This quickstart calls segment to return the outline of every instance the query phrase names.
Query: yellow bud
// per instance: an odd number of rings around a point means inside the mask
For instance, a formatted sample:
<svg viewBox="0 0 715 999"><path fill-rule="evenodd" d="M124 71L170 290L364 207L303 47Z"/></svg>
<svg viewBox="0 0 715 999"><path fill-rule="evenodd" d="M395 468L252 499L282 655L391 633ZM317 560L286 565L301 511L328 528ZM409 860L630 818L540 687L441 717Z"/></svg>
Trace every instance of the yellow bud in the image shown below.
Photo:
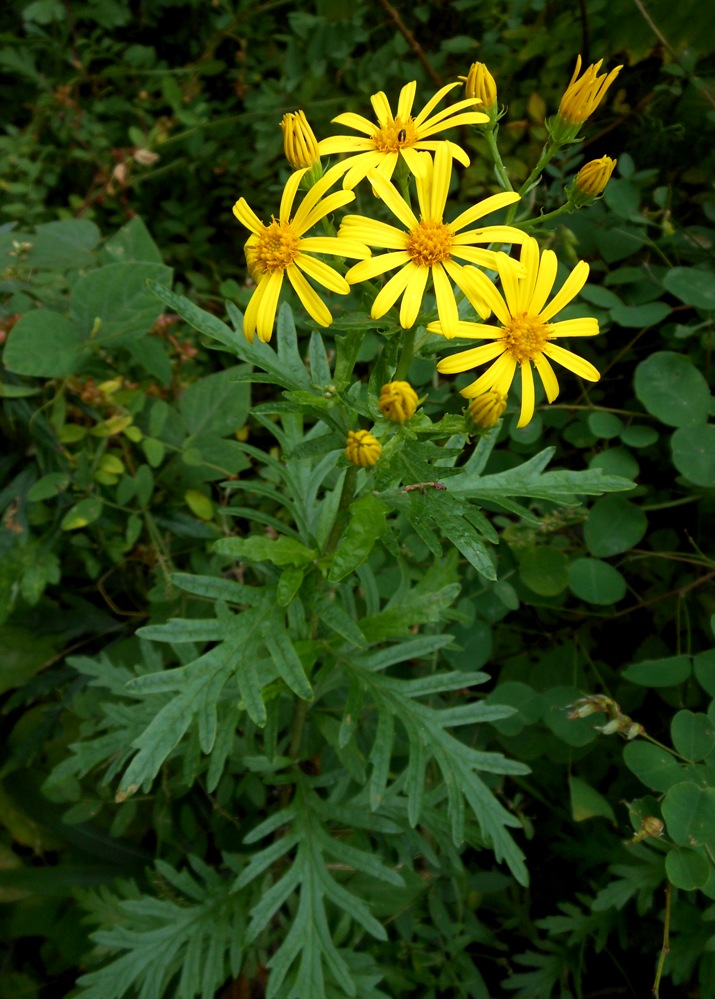
<svg viewBox="0 0 715 999"><path fill-rule="evenodd" d="M507 396L495 390L490 390L474 398L468 408L468 416L476 427L482 429L488 429L496 425L505 410L507 402Z"/></svg>
<svg viewBox="0 0 715 999"><path fill-rule="evenodd" d="M643 819L643 830L647 836L657 838L663 835L664 829L664 822L656 817L650 816Z"/></svg>
<svg viewBox="0 0 715 999"><path fill-rule="evenodd" d="M569 125L579 125L586 121L596 109L610 86L623 67L619 66L607 74L598 75L603 60L589 66L579 80L577 78L581 68L581 58L579 54L573 75L559 105L558 116Z"/></svg>
<svg viewBox="0 0 715 999"><path fill-rule="evenodd" d="M378 461L382 448L378 440L366 430L349 431L346 443L345 456L351 463L363 467L372 466Z"/></svg>
<svg viewBox="0 0 715 999"><path fill-rule="evenodd" d="M285 156L292 169L309 168L320 161L320 155L318 149L318 143L303 111L300 110L294 113L286 113L281 122L281 128L283 133Z"/></svg>
<svg viewBox="0 0 715 999"><path fill-rule="evenodd" d="M475 99L476 102L481 102L480 110L488 112L497 105L497 90L495 80L484 63L476 62L471 66L465 81L465 89L466 97Z"/></svg>
<svg viewBox="0 0 715 999"><path fill-rule="evenodd" d="M590 197L597 197L603 193L616 165L617 161L607 156L590 161L581 168L576 178L576 188L584 194Z"/></svg>
<svg viewBox="0 0 715 999"><path fill-rule="evenodd" d="M396 381L385 384L382 388L379 403L379 408L383 415L393 421L401 423L411 418L418 406L418 396L414 389L406 381Z"/></svg>

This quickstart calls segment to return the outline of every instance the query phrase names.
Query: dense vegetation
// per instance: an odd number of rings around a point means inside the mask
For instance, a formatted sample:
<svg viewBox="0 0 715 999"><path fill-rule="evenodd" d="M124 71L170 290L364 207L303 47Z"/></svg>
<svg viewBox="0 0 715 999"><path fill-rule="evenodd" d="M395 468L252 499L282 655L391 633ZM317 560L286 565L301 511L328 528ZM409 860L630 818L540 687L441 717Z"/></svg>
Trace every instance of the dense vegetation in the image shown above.
<svg viewBox="0 0 715 999"><path fill-rule="evenodd" d="M663 0L390 3L386 0L86 0L14 0L0 11L1 146L0 461L0 932L7 950L0 965L0 995L123 997L526 999L660 994L715 999L715 567L712 532L715 442L710 388L715 281L715 19ZM234 205L242 196L263 222L272 219L291 176L279 125L284 113L303 108L318 139L345 132L330 120L347 111L370 116L370 97L383 90L392 104L414 79L417 110L478 60L490 68L505 112L495 133L464 123L447 134L471 159L450 169L449 219L510 184L524 196L508 218L559 260L557 288L583 259L590 279L558 319L598 319L600 336L572 340L573 350L602 373L596 383L559 368L560 398L550 406L537 388L535 416L523 424L518 378L497 426L479 427L463 414L472 373L438 374L435 363L474 342L434 335L438 303L428 286L414 331L401 327L397 308L370 316L380 280L328 298L335 323L322 329L285 282L271 344L245 339L242 325L261 270L249 274ZM624 66L574 142L562 142L530 183L580 53L585 65ZM583 164L608 155L618 162L602 196L573 211L560 211ZM331 239L347 211L397 224L365 180L324 225ZM403 422L379 406L382 386L404 378L415 388L420 407ZM378 443L357 468L344 444L360 427ZM460 86L438 108L465 99Z"/></svg>

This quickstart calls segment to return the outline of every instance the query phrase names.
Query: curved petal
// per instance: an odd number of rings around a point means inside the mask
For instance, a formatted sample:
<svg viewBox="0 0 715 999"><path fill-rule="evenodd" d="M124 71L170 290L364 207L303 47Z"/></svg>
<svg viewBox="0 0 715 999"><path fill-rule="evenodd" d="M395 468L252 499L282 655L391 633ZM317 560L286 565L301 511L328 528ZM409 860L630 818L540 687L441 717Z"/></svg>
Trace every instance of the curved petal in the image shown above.
<svg viewBox="0 0 715 999"><path fill-rule="evenodd" d="M287 223L290 219L293 202L302 178L307 171L306 169L302 169L291 174L286 183L281 199L279 213L279 217L281 222Z"/></svg>
<svg viewBox="0 0 715 999"><path fill-rule="evenodd" d="M516 361L506 349L483 374L474 382L460 390L460 394L466 398L474 398L494 387L504 395L508 393L516 368Z"/></svg>
<svg viewBox="0 0 715 999"><path fill-rule="evenodd" d="M474 268L466 267L462 270L476 289L478 295L489 307L504 327L511 321L511 315L504 299L495 286L483 272Z"/></svg>
<svg viewBox="0 0 715 999"><path fill-rule="evenodd" d="M455 237L452 248L451 255L454 258L467 261L481 268L492 271L496 271L497 267L497 251L475 248L477 247L460 245Z"/></svg>
<svg viewBox="0 0 715 999"><path fill-rule="evenodd" d="M461 81L457 81L446 85L439 89L421 110L414 120L416 129L428 118L434 108L446 94L450 92L456 87L461 85Z"/></svg>
<svg viewBox="0 0 715 999"><path fill-rule="evenodd" d="M411 258L405 250L378 255L362 261L350 268L345 276L347 281L351 284L369 280L398 266L411 263Z"/></svg>
<svg viewBox="0 0 715 999"><path fill-rule="evenodd" d="M261 221L255 213L248 205L243 196L233 205L233 213L238 220L255 235L259 235L265 231L266 227Z"/></svg>
<svg viewBox="0 0 715 999"><path fill-rule="evenodd" d="M531 367L530 361L526 360L520 364L521 375L522 397L521 410L517 428L521 428L527 425L533 416L535 403L535 396L533 374Z"/></svg>
<svg viewBox="0 0 715 999"><path fill-rule="evenodd" d="M519 195L515 192L503 192L484 199L462 213L450 224L456 232L475 221L503 208L516 203L520 200ZM514 238L513 242L524 242L525 234L521 233L521 239ZM521 230L515 230L517 234Z"/></svg>
<svg viewBox="0 0 715 999"><path fill-rule="evenodd" d="M416 92L416 81L411 81L403 86L400 93L397 111L397 115L403 122L407 122L411 114L412 109Z"/></svg>
<svg viewBox="0 0 715 999"><path fill-rule="evenodd" d="M586 282L590 269L588 263L580 261L567 278L562 287L549 304L541 310L539 317L545 322L556 314L578 294Z"/></svg>
<svg viewBox="0 0 715 999"><path fill-rule="evenodd" d="M461 266L452 260L445 260L442 265L452 280L465 295L479 317L486 320L491 314L491 309L479 293L479 287L472 281L473 268Z"/></svg>
<svg viewBox="0 0 715 999"><path fill-rule="evenodd" d="M259 289L264 288L257 304L256 321L256 329L260 340L268 343L272 334L280 291L282 285L284 272L282 270L273 272L260 282Z"/></svg>
<svg viewBox="0 0 715 999"><path fill-rule="evenodd" d="M437 370L444 374L452 374L470 370L478 365L485 363L501 355L506 350L502 341L486 344L457 353L440 361L437 365Z"/></svg>
<svg viewBox="0 0 715 999"><path fill-rule="evenodd" d="M460 146L453 142L446 140L446 144L449 149L453 159L455 159L465 167L469 167L470 163L469 156Z"/></svg>
<svg viewBox="0 0 715 999"><path fill-rule="evenodd" d="M347 162L348 166L343 183L343 187L351 190L366 177L369 171L377 169L385 156L383 152L372 150L350 158Z"/></svg>
<svg viewBox="0 0 715 999"><path fill-rule="evenodd" d="M511 245L523 243L526 237L521 231L510 226L489 226L481 228L468 230L461 232L455 232L454 240L456 245L502 244ZM449 223L450 227L454 230L454 223Z"/></svg>
<svg viewBox="0 0 715 999"><path fill-rule="evenodd" d="M488 116L476 107L476 103L481 103L481 101L475 102L475 98L465 98L443 109L424 122L424 126L429 128L434 123L441 121L447 117L456 116L463 112L468 111L479 116L479 121L475 124L482 124L489 120Z"/></svg>
<svg viewBox="0 0 715 999"><path fill-rule="evenodd" d="M368 177L374 188L390 210L409 230L418 226L418 221L411 209L392 184L376 171L372 171Z"/></svg>
<svg viewBox="0 0 715 999"><path fill-rule="evenodd" d="M391 110L389 102L384 92L381 91L376 94L372 95L370 99L379 125L382 126L393 120L393 116Z"/></svg>
<svg viewBox="0 0 715 999"><path fill-rule="evenodd" d="M290 264L286 270L288 277L305 309L314 320L321 326L329 326L332 321L332 315L325 304L294 264Z"/></svg>
<svg viewBox="0 0 715 999"><path fill-rule="evenodd" d="M594 336L600 333L598 319L585 317L558 322L554 324L550 324L549 333L549 338L574 337Z"/></svg>
<svg viewBox="0 0 715 999"><path fill-rule="evenodd" d="M430 219L442 221L449 189L452 170L452 160L448 149L442 144L435 154L432 175L432 181L430 205Z"/></svg>
<svg viewBox="0 0 715 999"><path fill-rule="evenodd" d="M419 138L426 138L450 128L465 125L481 125L489 122L489 118L486 114L472 111L454 115L453 108L450 107L421 125L419 129Z"/></svg>
<svg viewBox="0 0 715 999"><path fill-rule="evenodd" d="M369 245L389 249L405 249L407 242L407 235L404 231L384 222L359 216L349 216L342 220L339 232L339 238L348 237L352 240L357 240Z"/></svg>
<svg viewBox="0 0 715 999"><path fill-rule="evenodd" d="M556 254L549 250L544 250L541 255L536 278L531 295L531 301L527 311L535 315L539 315L553 287L556 277L558 264Z"/></svg>
<svg viewBox="0 0 715 999"><path fill-rule="evenodd" d="M371 311L372 318L380 318L393 306L408 284L413 273L418 268L410 261L389 280L379 293L374 301Z"/></svg>
<svg viewBox="0 0 715 999"><path fill-rule="evenodd" d="M359 260L368 259L371 255L369 248L361 241L356 238L345 236L329 237L307 237L300 240L300 251L333 255L336 256L354 258Z"/></svg>
<svg viewBox="0 0 715 999"><path fill-rule="evenodd" d="M356 196L352 190L341 189L318 201L310 211L304 213L304 205L301 205L293 221L293 225L301 236L310 229L319 221L339 208L353 201Z"/></svg>
<svg viewBox="0 0 715 999"><path fill-rule="evenodd" d="M543 349L543 353L555 361L584 379L596 382L600 380L600 374L596 368L589 362L583 358L553 343L547 343Z"/></svg>
<svg viewBox="0 0 715 999"><path fill-rule="evenodd" d="M511 261L506 254L499 253L497 259L497 267L504 295L511 318L523 311L520 307L521 299L521 290L519 280Z"/></svg>
<svg viewBox="0 0 715 999"><path fill-rule="evenodd" d="M333 136L320 141L318 144L318 152L323 156L341 153L355 153L374 150L374 142L370 139L366 139L355 136Z"/></svg>
<svg viewBox="0 0 715 999"><path fill-rule="evenodd" d="M552 367L547 358L542 354L536 354L533 360L542 381L547 397L549 403L553 402L557 397L559 393L559 387L557 379Z"/></svg>
<svg viewBox="0 0 715 999"><path fill-rule="evenodd" d="M375 124L365 117L352 112L344 112L330 120L332 123L344 125L352 128L369 136L374 135L378 129Z"/></svg>
<svg viewBox="0 0 715 999"><path fill-rule="evenodd" d="M411 173L417 176L421 175L424 171L426 167L424 160L419 152L413 147L403 147L400 152Z"/></svg>
<svg viewBox="0 0 715 999"><path fill-rule="evenodd" d="M265 276L263 280L259 283L249 301L244 314L243 325L243 329L244 335L249 343L253 343L256 330L257 317L259 305L268 281L268 276Z"/></svg>
<svg viewBox="0 0 715 999"><path fill-rule="evenodd" d="M501 339L504 331L500 328L483 324L464 321L459 321L456 326L454 336L459 338L479 340L484 339ZM436 334L445 335L440 322L434 322L427 325L427 330Z"/></svg>
<svg viewBox="0 0 715 999"><path fill-rule="evenodd" d="M403 296L400 311L400 322L403 328L408 329L414 326L419 313L430 269L426 267L418 267L413 265Z"/></svg>
<svg viewBox="0 0 715 999"><path fill-rule="evenodd" d="M294 261L295 265L320 284L332 291L341 294L349 294L350 286L345 278L327 264L318 259L311 257L306 254L300 253Z"/></svg>
<svg viewBox="0 0 715 999"><path fill-rule="evenodd" d="M399 155L398 151L389 151L381 154L381 159L376 168L375 168L386 180L390 180L399 160Z"/></svg>
<svg viewBox="0 0 715 999"><path fill-rule="evenodd" d="M535 315L530 306L534 289L536 285L539 272L539 256L540 250L538 242L529 236L525 241L520 250L520 256L518 264L510 257L511 270L516 281L516 289L514 298L510 303L512 314L524 314Z"/></svg>
<svg viewBox="0 0 715 999"><path fill-rule="evenodd" d="M458 310L451 282L442 265L436 264L431 269L438 314L441 323L444 330L444 335L450 338L454 336L459 320Z"/></svg>

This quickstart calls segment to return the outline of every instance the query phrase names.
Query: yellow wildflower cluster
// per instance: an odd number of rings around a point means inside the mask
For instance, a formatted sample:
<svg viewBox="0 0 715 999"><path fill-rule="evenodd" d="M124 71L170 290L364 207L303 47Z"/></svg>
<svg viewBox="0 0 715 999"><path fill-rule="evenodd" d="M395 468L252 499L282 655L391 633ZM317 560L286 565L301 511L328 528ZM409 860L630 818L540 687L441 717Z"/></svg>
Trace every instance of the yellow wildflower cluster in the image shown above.
<svg viewBox="0 0 715 999"><path fill-rule="evenodd" d="M428 286L433 291L438 319L426 328L446 338L478 339L487 343L443 359L437 367L441 373L458 373L492 362L461 394L472 400L469 416L478 427L492 426L501 417L517 367L521 377L520 427L528 422L535 410L534 367L551 402L560 390L551 364L553 360L590 381L600 377L593 366L554 341L564 336L592 336L599 332L596 319L552 320L575 297L588 276L588 265L581 261L547 305L556 277L556 257L550 249L541 253L528 222L512 223L522 199L506 179L504 192L491 195L455 215L447 206L455 161L469 167L468 152L441 134L456 126L484 127L494 143L498 113L496 82L484 63L474 63L465 78L465 96L447 109L436 109L460 82L444 85L415 114L416 82L402 87L395 110L383 92L371 96L374 120L352 112L341 113L332 121L354 132L317 140L303 111L286 114L282 122L286 158L294 170L285 186L277 215L264 223L241 197L234 206L235 217L251 232L245 248L250 273L256 287L243 317L246 338L270 341L285 276L311 317L322 327L332 323L332 314L312 284L345 296L353 285L386 277L372 302L371 316L378 320L397 304L401 326L408 331L417 323ZM599 104L621 67L600 75L601 61L582 73L580 56L551 128L553 148L570 141ZM583 167L568 192L570 210L601 195L616 163L606 156ZM395 381L384 387L379 406L386 418L402 423L413 415L418 398L407 382ZM328 218L355 199L354 189L365 179L393 221L356 214L345 215L336 232ZM379 456L379 443L363 430L349 437L345 454L355 465L371 465ZM477 321L462 319L458 303L461 297L473 308ZM322 157L348 154L323 174ZM484 224L483 220L506 210L506 220ZM497 274L503 290L499 291L485 271ZM407 192L410 176L416 195L414 205ZM309 187L296 206L299 186ZM493 313L497 325L485 323ZM310 233L320 223L322 232ZM357 261L345 268L343 260Z"/></svg>

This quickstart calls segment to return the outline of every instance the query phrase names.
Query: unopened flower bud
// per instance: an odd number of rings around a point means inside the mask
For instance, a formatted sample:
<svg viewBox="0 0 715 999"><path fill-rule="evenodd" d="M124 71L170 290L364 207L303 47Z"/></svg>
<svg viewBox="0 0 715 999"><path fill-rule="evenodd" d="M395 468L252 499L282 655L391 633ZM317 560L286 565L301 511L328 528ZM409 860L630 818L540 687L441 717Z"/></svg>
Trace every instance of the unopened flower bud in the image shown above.
<svg viewBox="0 0 715 999"><path fill-rule="evenodd" d="M281 123L284 140L284 149L286 158L292 169L310 168L320 162L320 155L318 149L318 143L303 111L285 113Z"/></svg>
<svg viewBox="0 0 715 999"><path fill-rule="evenodd" d="M401 423L410 419L416 410L419 401L417 394L407 381L395 381L385 384L382 388L379 403L379 409L384 416L393 421Z"/></svg>
<svg viewBox="0 0 715 999"><path fill-rule="evenodd" d="M497 90L495 80L484 63L476 62L471 66L465 81L465 97L474 99L478 109L485 112L489 117L492 125L498 116L497 101Z"/></svg>
<svg viewBox="0 0 715 999"><path fill-rule="evenodd" d="M644 818L642 828L646 835L655 838L662 836L664 831L664 822L660 819L653 816Z"/></svg>
<svg viewBox="0 0 715 999"><path fill-rule="evenodd" d="M352 464L363 467L372 466L378 461L382 448L378 440L367 430L349 431L346 443L345 456Z"/></svg>
<svg viewBox="0 0 715 999"><path fill-rule="evenodd" d="M476 397L470 402L467 413L468 420L478 429L489 429L496 425L506 409L507 396L493 389Z"/></svg>
<svg viewBox="0 0 715 999"><path fill-rule="evenodd" d="M569 201L576 208L591 204L603 193L616 165L617 161L606 156L599 159L590 161L583 166L567 190Z"/></svg>
<svg viewBox="0 0 715 999"><path fill-rule="evenodd" d="M581 56L579 55L570 83L561 99L557 115L550 123L552 139L562 145L575 140L582 125L598 107L608 89L623 66L618 66L607 74L598 75L603 61L590 65L579 79L577 78L581 68Z"/></svg>

